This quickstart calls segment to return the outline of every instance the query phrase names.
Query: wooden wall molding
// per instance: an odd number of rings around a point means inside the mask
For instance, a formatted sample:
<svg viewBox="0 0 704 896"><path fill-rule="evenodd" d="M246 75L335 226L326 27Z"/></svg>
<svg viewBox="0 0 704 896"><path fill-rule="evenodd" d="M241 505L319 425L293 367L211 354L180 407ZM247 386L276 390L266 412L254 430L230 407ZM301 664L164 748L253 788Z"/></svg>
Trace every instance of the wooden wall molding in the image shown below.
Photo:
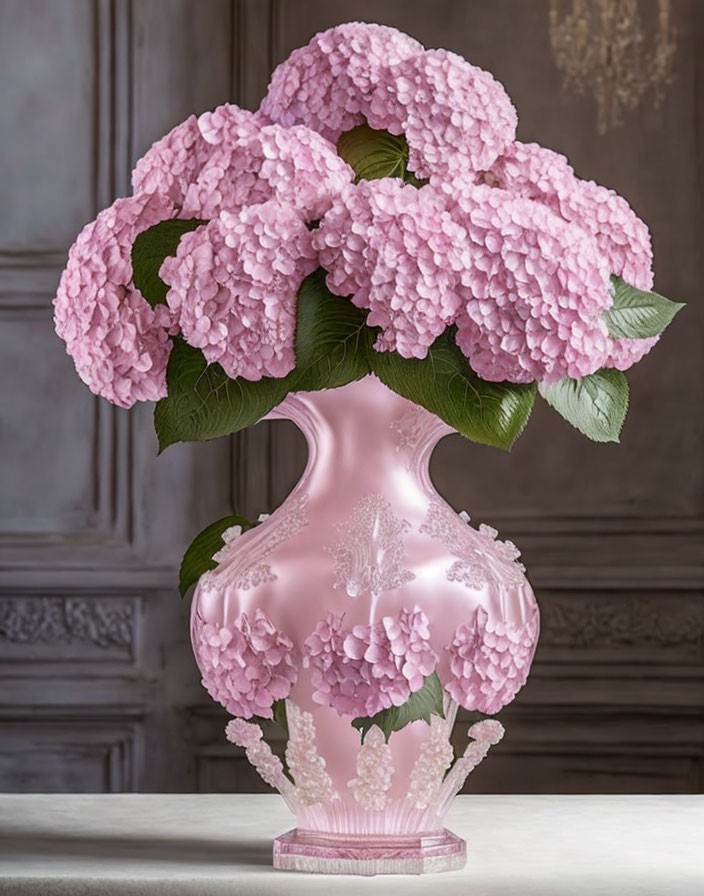
<svg viewBox="0 0 704 896"><path fill-rule="evenodd" d="M704 658L704 597L700 595L684 598L663 599L631 597L624 599L606 600L589 596L573 595L555 600L546 599L542 604L541 619L541 642L544 647L574 648L580 650L592 648L644 648L655 650L676 647L697 648L700 660Z"/></svg>
<svg viewBox="0 0 704 896"><path fill-rule="evenodd" d="M92 415L86 422L86 435L93 443L93 467L87 471L92 480L92 501L90 526L79 531L0 532L0 562L22 562L24 556L32 557L45 551L49 559L67 552L73 557L85 549L87 556L105 547L124 550L131 548L133 524L131 418L96 397L92 404ZM131 67L132 59L131 0L94 0L90 6L93 43L92 99L93 134L91 183L93 207L86 209L86 221L112 202L115 196L128 191L131 153ZM28 246L20 250L0 251L0 319L17 323L26 320L45 320L66 258L67 246L38 250Z"/></svg>
<svg viewBox="0 0 704 896"><path fill-rule="evenodd" d="M116 793L136 790L139 785L139 766L141 747L141 729L139 724L116 723L97 716L92 718L75 718L69 722L50 718L12 723L3 722L0 743L0 790L7 792L24 791L58 792L66 790ZM33 749L27 749L29 742Z"/></svg>

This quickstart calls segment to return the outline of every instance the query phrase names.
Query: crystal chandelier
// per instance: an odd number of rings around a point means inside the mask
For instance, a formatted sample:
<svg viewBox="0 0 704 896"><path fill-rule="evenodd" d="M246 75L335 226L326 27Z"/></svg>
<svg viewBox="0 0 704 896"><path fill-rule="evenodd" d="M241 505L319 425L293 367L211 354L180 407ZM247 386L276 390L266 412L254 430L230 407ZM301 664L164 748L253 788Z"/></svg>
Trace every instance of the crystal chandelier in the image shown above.
<svg viewBox="0 0 704 896"><path fill-rule="evenodd" d="M657 0L657 21L652 22L652 36L647 36L645 4L636 0L550 0L549 23L550 41L557 65L563 74L563 85L580 94L591 92L597 100L597 129L602 135L610 126L621 124L623 111L635 109L647 91L652 91L655 107L661 103L665 86L671 81L676 44L675 30L671 22L671 0Z"/></svg>

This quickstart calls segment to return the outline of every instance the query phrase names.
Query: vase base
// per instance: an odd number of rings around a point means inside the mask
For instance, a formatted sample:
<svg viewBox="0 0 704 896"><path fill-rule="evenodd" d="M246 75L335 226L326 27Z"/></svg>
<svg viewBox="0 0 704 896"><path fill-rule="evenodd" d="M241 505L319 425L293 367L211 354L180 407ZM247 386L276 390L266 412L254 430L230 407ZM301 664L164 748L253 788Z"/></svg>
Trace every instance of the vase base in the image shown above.
<svg viewBox="0 0 704 896"><path fill-rule="evenodd" d="M465 866L466 858L466 844L464 840L446 829L437 834L399 837L390 836L337 838L317 836L294 829L276 838L274 842L273 863L275 869L319 873L361 875L394 874L421 874L457 870Z"/></svg>

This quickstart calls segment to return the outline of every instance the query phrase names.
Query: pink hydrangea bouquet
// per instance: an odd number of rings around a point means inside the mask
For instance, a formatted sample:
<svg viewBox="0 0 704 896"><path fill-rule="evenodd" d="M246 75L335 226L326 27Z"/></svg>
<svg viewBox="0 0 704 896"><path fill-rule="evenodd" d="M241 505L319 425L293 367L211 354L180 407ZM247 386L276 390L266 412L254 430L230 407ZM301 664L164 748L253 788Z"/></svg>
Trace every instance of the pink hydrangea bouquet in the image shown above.
<svg viewBox="0 0 704 896"><path fill-rule="evenodd" d="M605 187L578 178L565 157L549 149L516 141L517 114L500 82L449 51L430 49L391 27L350 22L317 35L275 69L267 94L255 113L227 104L177 125L138 161L132 176L133 195L119 199L83 229L72 248L55 300L55 323L81 378L97 394L126 409L138 401L156 401L155 422L161 449L174 442L223 436L258 421L292 392L328 389L374 374L391 389L435 413L458 432L480 442L508 449L525 426L537 393L583 433L597 441L617 441L629 401L625 371L648 352L681 306L653 293L652 246L647 228L624 199Z"/></svg>
<svg viewBox="0 0 704 896"><path fill-rule="evenodd" d="M457 712L495 714L514 698L527 679L538 637L540 614L516 545L447 505L432 487L427 464L437 440L452 430L480 443L508 449L525 427L538 394L591 440L617 441L629 403L625 371L649 351L681 306L654 293L649 231L623 198L600 185L579 179L563 155L516 139L517 115L504 89L492 76L446 50L430 50L394 28L352 22L317 35L277 67L258 111L227 104L181 123L149 149L132 172L133 196L119 199L84 228L71 249L55 302L55 324L81 377L95 393L126 409L138 401L156 401L155 426L160 446L227 435L267 417L294 420L311 447L307 470L284 502L261 526L235 515L215 521L195 538L181 565L181 594L196 584L191 610L191 639L205 689L232 715L225 733L296 814L298 829L275 840L275 867L365 874L459 868L464 863L464 841L443 828L450 801L504 731L496 718L473 723L463 753L450 742ZM284 731L283 753L273 751L269 724Z"/></svg>

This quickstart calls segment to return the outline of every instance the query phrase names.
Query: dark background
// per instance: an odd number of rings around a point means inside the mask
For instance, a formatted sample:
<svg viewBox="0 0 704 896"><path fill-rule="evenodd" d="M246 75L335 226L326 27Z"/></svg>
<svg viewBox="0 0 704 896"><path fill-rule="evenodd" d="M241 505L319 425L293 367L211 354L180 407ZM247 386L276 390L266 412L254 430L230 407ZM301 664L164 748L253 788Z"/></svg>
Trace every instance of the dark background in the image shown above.
<svg viewBox="0 0 704 896"><path fill-rule="evenodd" d="M704 3L682 0L673 2L679 33L676 78L657 112L648 98L623 126L598 136L593 101L564 92L548 46L548 0L132 0L0 0L0 441L0 790L225 790L257 787L243 757L223 740L224 717L200 688L187 639L187 606L176 596L176 569L184 548L200 527L234 509L249 516L276 508L303 467L303 440L289 423L263 424L230 440L172 447L157 460L149 405L125 413L92 396L77 378L52 325L51 301L68 247L83 224L129 188L129 169L152 142L188 115L229 100L255 109L273 66L317 30L357 18L397 25L427 44L457 51L503 80L520 113L519 135L568 153L579 175L597 180L623 193L653 229L658 291L689 304L655 352L631 372L632 404L621 446L591 444L542 406L510 456L452 437L440 444L433 462L435 482L456 507L494 525L521 546L542 610L543 632L530 682L502 716L508 736L468 783L473 791L683 792L704 790L704 412L700 163L704 117Z"/></svg>

